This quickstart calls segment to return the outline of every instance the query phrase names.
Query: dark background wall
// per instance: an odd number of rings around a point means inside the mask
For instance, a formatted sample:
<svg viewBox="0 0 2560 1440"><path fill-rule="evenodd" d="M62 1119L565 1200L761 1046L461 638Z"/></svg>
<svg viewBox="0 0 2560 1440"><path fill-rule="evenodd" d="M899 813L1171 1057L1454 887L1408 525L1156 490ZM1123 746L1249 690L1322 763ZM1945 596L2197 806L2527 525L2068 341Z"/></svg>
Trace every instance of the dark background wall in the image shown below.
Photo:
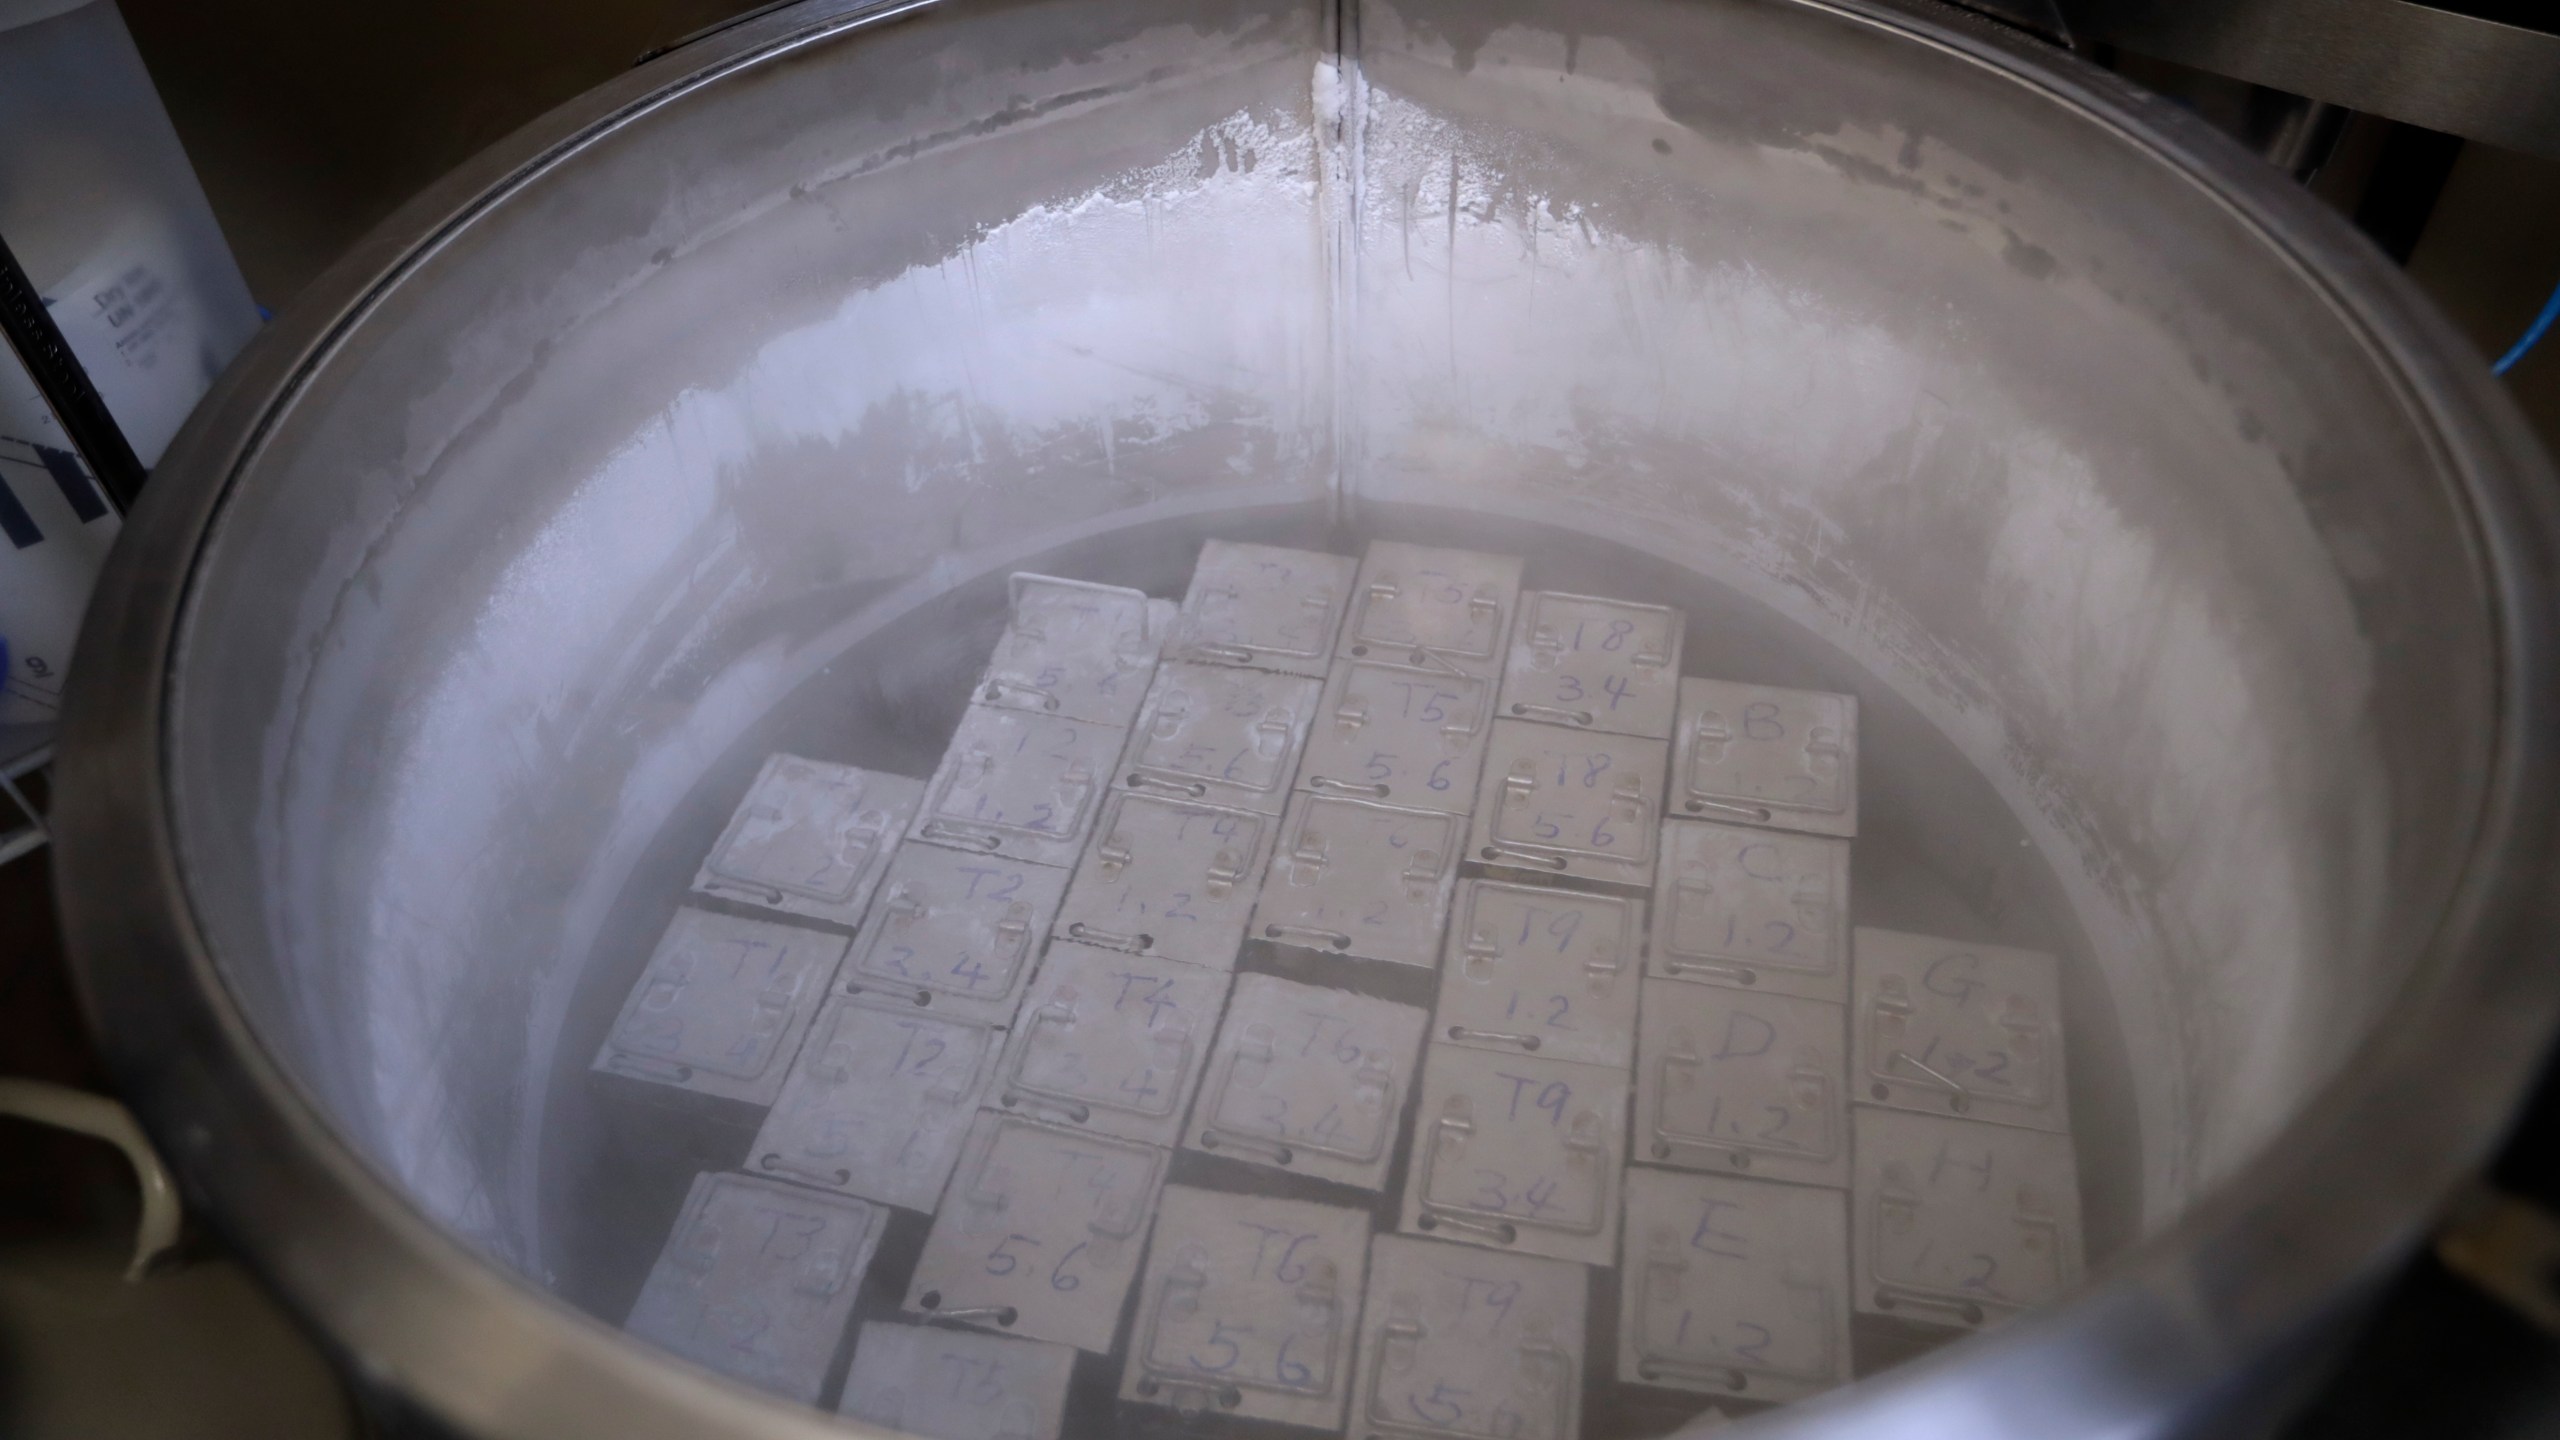
<svg viewBox="0 0 2560 1440"><path fill-rule="evenodd" d="M121 7L259 301L273 309L409 195L538 114L628 68L643 53L752 7L757 0L127 0Z"/></svg>

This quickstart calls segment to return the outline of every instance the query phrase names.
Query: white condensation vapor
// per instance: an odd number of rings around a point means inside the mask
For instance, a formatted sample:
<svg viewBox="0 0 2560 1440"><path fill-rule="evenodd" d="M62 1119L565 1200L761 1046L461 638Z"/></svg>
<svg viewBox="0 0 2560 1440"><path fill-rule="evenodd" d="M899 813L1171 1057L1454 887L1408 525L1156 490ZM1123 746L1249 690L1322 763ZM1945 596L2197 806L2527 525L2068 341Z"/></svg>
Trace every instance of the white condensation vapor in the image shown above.
<svg viewBox="0 0 2560 1440"><path fill-rule="evenodd" d="M555 1041L576 972L626 879L702 771L777 702L884 618L1003 562L1000 544L954 546L919 574L916 553L858 547L927 514L961 537L969 503L1030 503L977 468L990 449L1034 455L1091 435L1125 508L1025 528L1043 545L1169 513L1216 513L1277 485L1240 446L1190 490L1133 462L1130 435L1186 433L1242 413L1241 430L1332 439L1279 453L1321 471L1336 499L1412 498L1516 515L1611 539L1708 575L1797 622L1903 695L1999 788L2084 920L2131 1049L2158 1073L2140 1086L2146 1216L2162 1217L2259 1137L2233 1123L2199 1146L2195 1115L2223 1094L2287 1085L2323 1058L2286 1043L2249 1044L2258 1007L2308 1008L2319 997L2250 984L2225 958L2350 933L2369 869L2328 884L2279 839L2298 826L2287 756L2268 753L2246 623L2196 601L2151 531L2108 505L2092 460L1990 383L1751 265L1620 233L1595 206L1525 188L1498 129L1454 123L1330 56L1306 80L1312 130L1285 110L1238 109L1155 162L986 228L939 258L866 286L682 393L587 476L509 565L454 656L412 703L382 772L396 794L369 926L373 971L403 1002L368 1007L370 1090L422 1203L474 1235L526 1234L536 1128L518 1126L514 1193L494 1198L457 1140L437 1070L437 1038L479 1017L424 979L491 941L435 924L442 902L479 886L550 763L673 663L612 642L670 603L650 589L669 580L720 588L703 628L791 593L741 533L782 507L796 526L849 537L841 580L895 583L842 623L751 647L692 685L683 722L645 736L595 850L542 928L500 938L524 956L523 1046L537 1058ZM2023 618L1996 680L1836 552L1834 514L1932 406L1961 409L2001 435L2008 499L1985 569ZM882 416L904 416L952 465L909 467L893 483L748 494L794 446L855 466ZM2076 777L2018 738L2024 708L2045 728L2096 715L2076 754L2112 749L2171 782L2110 804L2105 828L2092 824ZM1643 58L1587 42L1579 74L1537 75L1591 113L1677 132L1645 87ZM2109 869L2101 831L2177 858L2174 873L2150 894ZM2331 596L2344 646L2322 683L2343 694L2370 685L2343 596ZM2266 802L2230 824L2195 798L2267 775ZM2193 687L2166 705L2118 689L2146 660ZM295 787L293 834L321 834L326 780ZM1753 162L1835 184L1816 156L1768 147ZM323 889L341 859L295 857L300 894ZM2181 356L2123 354L2128 373L2175 376ZM1489 61L1556 38L1503 31L1484 47ZM2290 515L2260 518L2281 546L2317 545ZM1827 136L1828 144L1889 156L1900 135ZM356 642L330 634L320 664L360 668ZM598 673L561 674L552 655L604 655ZM1761 417L1819 408L1825 424L1778 428ZM2041 559L2067 545L2088 563L2068 573ZM1260 302L1289 289L1321 300L1294 308ZM2192 983L2207 1002L2181 1011L2170 991ZM1676 473L1650 460L1670 447L1694 459ZM1677 444L1629 450L1627 433ZM860 523L886 503L900 523Z"/></svg>
<svg viewBox="0 0 2560 1440"><path fill-rule="evenodd" d="M1907 698L2001 790L2081 917L2137 1066L2147 1223L2156 1223L2253 1149L2277 1117L2233 1114L2229 1096L2289 1092L2336 1061L2319 1042L2318 998L2285 972L2284 953L2352 942L2373 857L2349 857L2357 875L2323 875L2322 857L2281 841L2330 797L2262 737L2288 729L2333 735L2342 753L2369 754L2370 735L2261 679L2245 617L2212 614L2157 531L2107 505L2091 456L2024 408L1993 376L1955 371L1902 336L1738 260L1625 236L1590 209L1526 191L1502 132L1384 90L1369 96L1358 300L1366 493L1508 511L1614 537L1718 578L1801 622ZM1930 413L1953 413L2002 438L1994 480L2006 496L1982 581L2020 622L2002 654L1971 656L1916 620L1878 581L1826 546L1835 513ZM1474 56L1476 77L1512 72L1571 92L1571 107L1682 131L1658 110L1637 58L1586 54L1574 75L1555 57L1505 57L1499 35ZM2225 433L2237 422L2163 335L2150 351L2114 357L2172 406ZM2320 682L2332 694L2369 693L2369 661L2342 591L2297 597L2341 643ZM2317 558L2320 541L2300 511L2269 508L2250 538ZM1818 155L1762 146L1753 163L1836 186ZM1906 136L1834 133L1827 146L1889 160ZM2164 778L2140 794L2111 793L2104 777L2128 772ZM2127 842L2167 863L2151 880L2114 849ZM1779 428L1761 416L1819 411L1824 424ZM1696 458L1676 474L1648 462L1673 447ZM2180 676L2178 695L2141 693L2149 675ZM2276 455L2266 454L2265 493L2287 493ZM2146 758L2129 772L2099 763L2108 749ZM2050 564L2062 544L2086 565Z"/></svg>
<svg viewBox="0 0 2560 1440"><path fill-rule="evenodd" d="M1141 419L1164 434L1202 427L1220 405L1261 411L1279 433L1307 429L1304 399L1325 356L1262 306L1240 306L1224 330L1195 324L1199 296L1291 281L1321 293L1307 216L1316 192L1315 140L1282 117L1237 111L1158 164L1135 169L1077 199L1028 210L942 258L848 295L828 316L770 339L726 382L684 390L653 424L607 457L505 569L461 648L425 688L384 775L405 823L388 831L378 873L402 878L367 927L381 977L455 970L485 938L417 922L489 878L478 865L580 723L597 723L596 696L628 694L671 656L631 657L604 637L666 602L605 580L692 576L736 591L713 610L731 614L780 582L747 572L730 503L764 456L796 444L844 447L884 406L920 395L949 440L1035 451L1050 435ZM506 937L523 952L526 993L514 997L530 1057L554 1045L584 955L639 857L713 757L883 615L915 601L907 585L867 612L795 646L762 645L713 677L680 726L637 758L598 850L544 931ZM481 1017L456 992L418 982L400 1007L371 1007L365 1055L387 1142L423 1204L492 1247L529 1234L539 1125L518 1127L512 1193L493 1197L478 1163L460 1148L437 1067L437 1036ZM1188 281L1136 274L1127 290L1104 296L1071 281L1105 249L1149 253ZM564 653L619 657L615 674L563 674L550 658ZM904 575L919 557L887 551L854 557L856 572ZM952 554L919 582L929 592L972 565ZM1224 376L1244 394L1220 396L1187 376ZM872 492L848 485L815 500L852 503ZM1226 348L1202 352L1203 333Z"/></svg>
<svg viewBox="0 0 2560 1440"><path fill-rule="evenodd" d="M1360 446L1360 397L1353 339L1359 320L1359 290L1361 185L1365 170L1366 88L1355 56L1340 49L1319 58L1313 67L1310 85L1318 175L1317 209L1327 281L1327 367L1331 375L1331 520L1343 524L1364 449Z"/></svg>

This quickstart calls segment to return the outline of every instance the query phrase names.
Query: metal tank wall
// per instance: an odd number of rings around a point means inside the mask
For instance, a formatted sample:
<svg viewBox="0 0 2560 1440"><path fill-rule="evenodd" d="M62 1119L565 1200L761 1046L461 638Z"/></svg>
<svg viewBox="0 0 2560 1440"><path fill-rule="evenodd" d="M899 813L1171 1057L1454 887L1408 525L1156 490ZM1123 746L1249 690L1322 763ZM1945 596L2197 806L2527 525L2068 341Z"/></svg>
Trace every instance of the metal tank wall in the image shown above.
<svg viewBox="0 0 2560 1440"><path fill-rule="evenodd" d="M2378 1015L2458 862L2488 703L2486 633L2452 508L2421 486L2371 483L2436 470L2423 430L2322 298L2210 196L2049 98L1822 6L1780 3L1576 5L1569 33L1510 0L1397 0L1348 11L1357 64L1331 64L1332 5L1134 2L958 5L799 46L630 118L440 239L345 335L270 429L199 567L175 717L178 819L207 936L267 1043L363 1152L439 1219L538 1277L545 1092L585 1060L556 1051L584 963L655 836L717 823L695 783L776 705L876 628L1018 558L1152 520L1349 515L1422 503L1589 532L1711 575L1870 667L1993 776L2067 880L2132 1060L2109 1107L2140 1129L2140 1224L2156 1223L2251 1149ZM879 758L930 761L936 716L881 676ZM1921 828L1957 879L1998 864L1958 827Z"/></svg>
<svg viewBox="0 0 2560 1440"><path fill-rule="evenodd" d="M1314 216L1310 70L1323 14L1309 3L974 6L810 44L647 115L589 146L444 243L380 299L271 434L202 567L180 716L180 815L210 938L261 1029L358 1146L437 1218L536 1274L538 1120L578 971L630 868L708 764L767 709L869 628L951 583L1124 513L1320 503L1332 474L1324 272Z"/></svg>

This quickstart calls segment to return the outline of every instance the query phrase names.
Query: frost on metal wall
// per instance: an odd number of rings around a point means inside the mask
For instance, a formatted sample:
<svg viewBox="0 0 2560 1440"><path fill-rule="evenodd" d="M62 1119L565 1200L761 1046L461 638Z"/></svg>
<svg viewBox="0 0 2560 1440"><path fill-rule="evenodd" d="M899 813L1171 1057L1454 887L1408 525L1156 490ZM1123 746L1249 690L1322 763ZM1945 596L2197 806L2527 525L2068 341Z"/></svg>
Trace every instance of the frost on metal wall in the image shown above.
<svg viewBox="0 0 2560 1440"><path fill-rule="evenodd" d="M811 524L843 538L859 575L908 573L940 546L986 544L1086 519L1108 509L1218 490L1317 498L1329 463L1323 264L1308 206L1315 170L1300 68L1292 78L1246 72L1221 106L1197 91L1135 123L1149 133L1134 137L1105 104L1047 120L1050 146L1124 155L1150 144L1161 154L975 225L952 249L843 294L832 310L771 338L752 359L746 384L712 388L689 405L705 435L726 450L807 443L885 471L891 485L791 487ZM808 224L821 226L832 207L911 209L896 169L808 186ZM1022 170L1007 167L990 152L934 157L946 187L1021 185ZM1162 118L1187 109L1199 118L1193 134L1166 136ZM1056 148L1012 159L1013 166L1051 168ZM1178 376L1149 360L1171 352L1193 362Z"/></svg>

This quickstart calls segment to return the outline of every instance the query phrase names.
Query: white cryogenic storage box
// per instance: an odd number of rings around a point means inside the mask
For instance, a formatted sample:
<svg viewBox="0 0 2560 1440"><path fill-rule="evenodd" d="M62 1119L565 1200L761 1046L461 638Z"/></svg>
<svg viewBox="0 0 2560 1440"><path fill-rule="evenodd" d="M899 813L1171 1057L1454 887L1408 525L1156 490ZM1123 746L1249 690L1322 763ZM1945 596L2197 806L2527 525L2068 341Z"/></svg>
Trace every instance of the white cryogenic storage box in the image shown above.
<svg viewBox="0 0 2560 1440"><path fill-rule="evenodd" d="M780 1091L790 1061L847 948L844 937L687 907L678 910L622 1008L592 1068L599 1072L762 1108Z"/></svg>
<svg viewBox="0 0 2560 1440"><path fill-rule="evenodd" d="M1326 682L1300 768L1298 787L1316 793L1359 796L1410 807L1465 815L1472 807L1493 719L1495 683L1436 664L1414 665L1392 659L1338 659Z"/></svg>
<svg viewBox="0 0 2560 1440"><path fill-rule="evenodd" d="M1468 859L1491 867L1647 889L1653 882L1668 745L1664 741L1578 730L1520 720L1496 720L1470 828Z"/></svg>
<svg viewBox="0 0 2560 1440"><path fill-rule="evenodd" d="M1170 662L1157 669L1113 783L1124 789L1277 815L1292 783L1322 685L1318 679L1226 666Z"/></svg>
<svg viewBox="0 0 2560 1440"><path fill-rule="evenodd" d="M2068 1135L1859 1105L1853 1108L1855 1179L1852 1187L1856 1310L1933 1324L1975 1329L2055 1297L2079 1281L2082 1264L2082 1231L2074 1148Z"/></svg>
<svg viewBox="0 0 2560 1440"><path fill-rule="evenodd" d="M995 1095L998 1104L1060 1125L1170 1147L1177 1140L1233 976L1225 971L1054 941L1012 1032Z"/></svg>
<svg viewBox="0 0 2560 1440"><path fill-rule="evenodd" d="M1667 607L1553 592L1530 592L1522 597L1522 617L1514 633L1501 687L1501 713L1506 717L1664 740L1671 738L1676 713L1685 616Z"/></svg>
<svg viewBox="0 0 2560 1440"><path fill-rule="evenodd" d="M1976 944L1862 927L1855 934L1854 1054L1861 1100L1911 1110L2062 1132L2069 1130L2057 959L2042 952Z"/></svg>
<svg viewBox="0 0 2560 1440"><path fill-rule="evenodd" d="M934 1013L1010 1026L1068 882L1067 871L1029 862L926 845L910 845L896 854L844 968L842 986L847 992L887 994Z"/></svg>
<svg viewBox="0 0 2560 1440"><path fill-rule="evenodd" d="M1162 1194L1119 1393L1123 1400L1335 1431L1341 1427L1352 1376L1352 1352L1369 1239L1367 1212L1310 1202L1167 1186Z"/></svg>
<svg viewBox="0 0 2560 1440"><path fill-rule="evenodd" d="M625 1330L706 1367L805 1404L815 1404L884 1227L886 1211L866 1202L773 1180L713 1172L695 1179L675 1228L628 1315Z"/></svg>
<svg viewBox="0 0 2560 1440"><path fill-rule="evenodd" d="M693 881L694 891L852 928L859 922L916 808L924 787L912 779L778 753L767 760Z"/></svg>
<svg viewBox="0 0 2560 1440"><path fill-rule="evenodd" d="M1255 938L1364 958L1424 967L1435 966L1463 839L1464 818L1359 799L1299 792L1283 820L1278 849L1256 905L1250 932Z"/></svg>
<svg viewBox="0 0 2560 1440"><path fill-rule="evenodd" d="M1836 1187L1849 1182L1845 1013L1839 1006L1783 995L1648 979L1639 1027L1635 1123L1639 1155L1658 1164Z"/></svg>
<svg viewBox="0 0 2560 1440"><path fill-rule="evenodd" d="M1579 1440L1585 1368L1586 1270L1568 1262L1393 1235L1377 1235L1371 1242L1350 1435L1419 1440Z"/></svg>
<svg viewBox="0 0 2560 1440"><path fill-rule="evenodd" d="M1239 975L1211 1057L1207 1078L1183 1147L1373 1190L1385 1186L1428 1015L1416 1008L1368 996L1256 974Z"/></svg>
<svg viewBox="0 0 2560 1440"><path fill-rule="evenodd" d="M1647 970L1658 977L1736 986L1845 1005L1849 989L1849 842L1832 838L1701 821L1673 820L1664 823L1661 865L1655 893L1655 932Z"/></svg>
<svg viewBox="0 0 2560 1440"><path fill-rule="evenodd" d="M1094 840L1079 860L1056 921L1056 934L1073 942L1222 969L1233 969L1269 860L1280 817L1136 791L1118 790L1109 795Z"/></svg>
<svg viewBox="0 0 2560 1440"><path fill-rule="evenodd" d="M1105 785L1127 734L1120 728L973 704L966 711L929 785L910 838L918 842L1058 867L1072 866L1093 824Z"/></svg>

